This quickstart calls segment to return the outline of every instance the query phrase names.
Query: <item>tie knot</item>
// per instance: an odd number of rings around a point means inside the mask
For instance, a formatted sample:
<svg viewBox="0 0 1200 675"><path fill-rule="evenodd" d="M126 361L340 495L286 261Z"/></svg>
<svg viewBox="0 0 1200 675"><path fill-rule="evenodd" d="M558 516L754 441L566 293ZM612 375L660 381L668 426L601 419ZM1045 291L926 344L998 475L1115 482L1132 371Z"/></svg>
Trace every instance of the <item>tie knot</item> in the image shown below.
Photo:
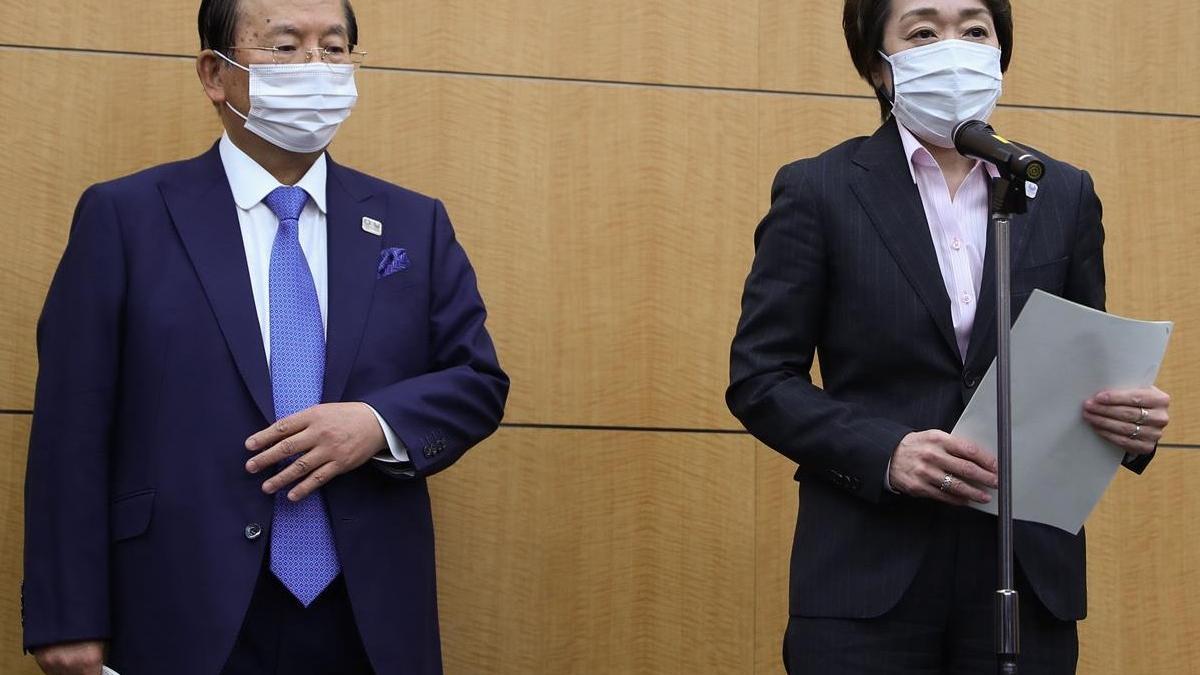
<svg viewBox="0 0 1200 675"><path fill-rule="evenodd" d="M277 188L267 195L263 201L280 221L297 221L308 199L308 195L303 188L295 186L288 187L282 186Z"/></svg>

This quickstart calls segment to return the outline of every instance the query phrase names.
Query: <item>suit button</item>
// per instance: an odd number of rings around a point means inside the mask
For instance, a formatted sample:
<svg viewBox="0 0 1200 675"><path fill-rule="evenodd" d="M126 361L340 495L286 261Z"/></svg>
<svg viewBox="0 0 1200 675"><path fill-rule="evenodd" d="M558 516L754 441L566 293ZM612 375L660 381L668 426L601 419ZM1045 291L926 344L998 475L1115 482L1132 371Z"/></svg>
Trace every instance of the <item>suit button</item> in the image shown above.
<svg viewBox="0 0 1200 675"><path fill-rule="evenodd" d="M979 378L974 374L969 372L964 375L964 383L967 388L972 389L976 387L979 383Z"/></svg>
<svg viewBox="0 0 1200 675"><path fill-rule="evenodd" d="M263 531L261 526L256 523L251 523L245 526L244 533L245 538L252 541L257 539L261 536Z"/></svg>

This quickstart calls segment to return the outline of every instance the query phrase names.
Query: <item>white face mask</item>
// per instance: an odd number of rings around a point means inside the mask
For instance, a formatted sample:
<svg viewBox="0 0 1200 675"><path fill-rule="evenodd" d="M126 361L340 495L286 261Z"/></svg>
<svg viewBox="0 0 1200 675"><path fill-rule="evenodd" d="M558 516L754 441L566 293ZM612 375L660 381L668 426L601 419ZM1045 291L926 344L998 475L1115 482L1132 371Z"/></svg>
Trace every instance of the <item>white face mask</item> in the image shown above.
<svg viewBox="0 0 1200 675"><path fill-rule="evenodd" d="M894 90L893 113L897 120L921 139L944 148L954 148L953 132L960 123L970 120L988 121L1002 92L1001 50L989 45L957 39L950 39L898 52L890 57L880 53L892 65Z"/></svg>
<svg viewBox="0 0 1200 675"><path fill-rule="evenodd" d="M219 52L215 52L230 63L248 72L251 108L245 116L227 102L229 109L246 121L244 128L279 147L293 152L308 153L322 150L330 143L341 124L350 114L357 100L357 91L354 79L355 66L351 64L327 64L323 62L298 64L253 64L247 69Z"/></svg>

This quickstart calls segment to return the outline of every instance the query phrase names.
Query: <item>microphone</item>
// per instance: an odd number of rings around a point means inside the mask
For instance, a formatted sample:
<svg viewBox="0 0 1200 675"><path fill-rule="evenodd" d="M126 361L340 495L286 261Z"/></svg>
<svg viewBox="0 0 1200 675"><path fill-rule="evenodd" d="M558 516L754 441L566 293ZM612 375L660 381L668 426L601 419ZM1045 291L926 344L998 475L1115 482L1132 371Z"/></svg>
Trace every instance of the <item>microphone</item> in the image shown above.
<svg viewBox="0 0 1200 675"><path fill-rule="evenodd" d="M1032 154L998 135L992 127L980 120L970 120L962 123L954 130L953 137L956 150L964 156L981 160L995 165L1002 174L1036 184L1045 175L1045 163Z"/></svg>

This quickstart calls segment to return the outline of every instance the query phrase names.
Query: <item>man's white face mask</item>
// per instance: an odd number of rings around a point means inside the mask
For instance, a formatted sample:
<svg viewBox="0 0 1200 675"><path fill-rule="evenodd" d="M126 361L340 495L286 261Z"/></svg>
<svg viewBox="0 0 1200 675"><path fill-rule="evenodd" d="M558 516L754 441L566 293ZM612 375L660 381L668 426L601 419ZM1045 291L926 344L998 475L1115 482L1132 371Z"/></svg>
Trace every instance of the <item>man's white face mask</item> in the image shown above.
<svg viewBox="0 0 1200 675"><path fill-rule="evenodd" d="M253 64L246 68L218 51L218 55L231 64L248 72L251 107L247 114L242 114L226 101L230 110L246 121L245 129L283 149L300 153L316 152L326 147L332 140L342 122L350 115L358 96L354 78L355 66L351 64L327 64L323 62L292 64Z"/></svg>
<svg viewBox="0 0 1200 675"><path fill-rule="evenodd" d="M953 132L960 123L970 120L987 121L994 110L1002 91L1001 50L992 46L953 38L905 50L890 56L880 53L892 66L894 91L893 114L897 120L922 140L944 148L954 148Z"/></svg>

